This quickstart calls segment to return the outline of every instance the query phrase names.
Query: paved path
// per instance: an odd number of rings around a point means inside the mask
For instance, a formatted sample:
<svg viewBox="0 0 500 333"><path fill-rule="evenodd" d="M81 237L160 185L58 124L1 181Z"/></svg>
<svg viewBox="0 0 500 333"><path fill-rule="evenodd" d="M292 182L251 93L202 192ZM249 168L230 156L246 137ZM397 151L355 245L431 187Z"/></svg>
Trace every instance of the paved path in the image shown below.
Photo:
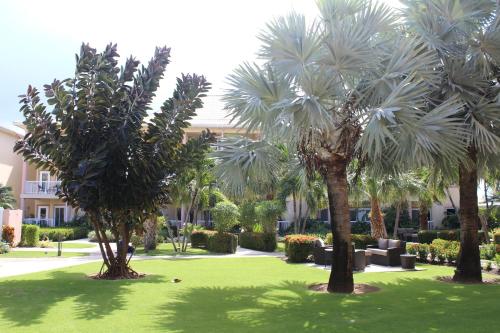
<svg viewBox="0 0 500 333"><path fill-rule="evenodd" d="M90 249L65 249L64 252L84 252L90 255L82 257L40 258L0 258L0 278L44 271L79 265L94 262L102 262L101 255L98 247ZM184 259L217 258L232 258L255 257L280 257L284 254L279 252L271 253L256 251L242 248L238 248L236 254L218 255L173 255L155 256L137 255L132 258L133 261L140 260L165 259L169 260ZM18 248L13 251L55 251L58 249L22 248Z"/></svg>

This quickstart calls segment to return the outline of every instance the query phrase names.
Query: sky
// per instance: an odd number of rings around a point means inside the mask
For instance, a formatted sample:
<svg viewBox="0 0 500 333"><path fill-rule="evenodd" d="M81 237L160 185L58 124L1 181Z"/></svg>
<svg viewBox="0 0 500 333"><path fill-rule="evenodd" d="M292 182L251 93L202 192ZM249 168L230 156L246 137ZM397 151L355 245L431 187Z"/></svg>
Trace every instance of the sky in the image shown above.
<svg viewBox="0 0 500 333"><path fill-rule="evenodd" d="M71 77L74 73L75 55L84 41L100 51L110 42L117 43L122 62L131 54L144 64L150 59L156 46L171 46L171 60L154 102L153 109L157 109L166 98L170 97L175 86L175 78L182 73L195 73L205 75L212 84L209 100L198 118L206 120L223 117L222 105L217 98L224 92L227 75L244 61L254 61L259 47L257 36L268 21L294 10L305 15L312 20L318 13L314 0L178 0L158 1L142 0L130 1L88 0L82 1L30 0L0 0L0 76L2 80L0 92L0 125L11 127L13 121L22 121L23 117L19 110L18 95L23 94L29 84L40 88L54 80ZM398 5L398 0L385 0L390 5Z"/></svg>

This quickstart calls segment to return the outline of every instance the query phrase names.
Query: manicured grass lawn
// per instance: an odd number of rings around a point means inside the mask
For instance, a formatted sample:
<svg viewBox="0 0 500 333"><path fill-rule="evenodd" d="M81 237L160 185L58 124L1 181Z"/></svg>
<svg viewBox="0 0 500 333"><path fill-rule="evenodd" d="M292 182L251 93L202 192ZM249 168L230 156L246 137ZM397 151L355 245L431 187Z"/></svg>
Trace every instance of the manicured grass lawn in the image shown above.
<svg viewBox="0 0 500 333"><path fill-rule="evenodd" d="M301 265L288 264L277 258L216 258L210 259L145 260L132 263L135 270L149 274L144 279L132 281L97 281L89 279L86 275L97 271L101 265L96 263L0 280L0 328L6 332L225 332L231 333L282 332L462 332L494 332L498 327L498 304L500 289L499 285L455 285L432 280L435 275L450 275L453 268L428 266L426 271L395 273L367 273L355 275L356 282L369 283L383 289L378 292L359 296L319 294L307 289L308 284L327 281L328 271ZM172 278L182 279L181 283L171 283Z"/></svg>
<svg viewBox="0 0 500 333"><path fill-rule="evenodd" d="M172 243L163 243L158 245L156 250L150 251L146 253L142 247L137 248L136 253L138 255L143 255L143 254L151 256L168 255L200 255L213 254L204 249L188 247L187 252L179 253L175 252Z"/></svg>
<svg viewBox="0 0 500 333"><path fill-rule="evenodd" d="M71 243L66 242L62 242L63 246L63 249L77 249L92 248L97 246L97 243L93 244L79 243L69 242ZM50 246L54 248L57 248L58 244L57 242L50 242Z"/></svg>
<svg viewBox="0 0 500 333"><path fill-rule="evenodd" d="M57 257L57 251L46 251L48 252L42 251L10 251L12 252L1 254L0 255L0 259L3 258L36 258L53 257ZM87 256L88 254L87 253L67 252L66 253L63 249L62 253L62 257L68 257Z"/></svg>

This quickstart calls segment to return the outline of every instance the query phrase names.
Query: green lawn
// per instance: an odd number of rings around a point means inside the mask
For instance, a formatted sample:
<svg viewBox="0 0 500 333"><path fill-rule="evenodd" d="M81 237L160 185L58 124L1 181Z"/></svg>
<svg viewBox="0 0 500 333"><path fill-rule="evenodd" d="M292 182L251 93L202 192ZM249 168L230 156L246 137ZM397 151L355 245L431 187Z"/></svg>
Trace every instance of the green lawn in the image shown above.
<svg viewBox="0 0 500 333"><path fill-rule="evenodd" d="M187 252L183 253L175 253L172 243L162 243L158 245L156 250L150 251L146 253L143 247L137 248L136 253L138 255L147 255L151 256L168 255L200 255L213 254L204 249L188 247Z"/></svg>
<svg viewBox="0 0 500 333"><path fill-rule="evenodd" d="M8 253L0 254L0 259L3 258L38 258L53 257L57 257L57 251L50 251L44 252L46 251L11 251ZM87 256L88 254L87 253L67 252L66 253L63 249L62 253L62 257L68 257Z"/></svg>
<svg viewBox="0 0 500 333"><path fill-rule="evenodd" d="M328 272L315 268L287 263L277 258L215 258L202 259L145 260L133 263L134 269L149 274L145 279L130 281L96 281L88 278L87 274L96 272L101 265L96 263L0 280L0 326L4 332L224 332L232 333L281 332L291 333L304 332L494 332L498 327L498 304L500 289L499 285L457 285L434 281L432 276L452 274L452 268L428 266L426 271L397 273L364 273L355 275L356 282L370 283L383 289L378 292L359 296L320 294L307 290L308 284L327 281ZM172 278L182 279L181 283L171 283Z"/></svg>

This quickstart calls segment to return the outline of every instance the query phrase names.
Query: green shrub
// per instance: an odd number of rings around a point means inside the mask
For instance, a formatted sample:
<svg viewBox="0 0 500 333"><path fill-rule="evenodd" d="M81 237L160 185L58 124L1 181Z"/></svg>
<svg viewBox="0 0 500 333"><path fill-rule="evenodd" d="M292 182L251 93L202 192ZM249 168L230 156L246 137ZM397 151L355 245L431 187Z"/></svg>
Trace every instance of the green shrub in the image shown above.
<svg viewBox="0 0 500 333"><path fill-rule="evenodd" d="M241 247L261 251L269 252L273 252L277 249L276 233L266 233L248 232L244 232L239 235L239 242Z"/></svg>
<svg viewBox="0 0 500 333"><path fill-rule="evenodd" d="M191 247L196 248L206 248L208 245L208 240L209 236L215 234L216 232L217 231L203 230L194 230L191 235Z"/></svg>
<svg viewBox="0 0 500 333"><path fill-rule="evenodd" d="M407 243L406 246L407 253L413 255L417 255L418 251L418 248L420 244L416 243Z"/></svg>
<svg viewBox="0 0 500 333"><path fill-rule="evenodd" d="M365 234L352 234L351 236L351 240L354 245L356 249L366 249L368 245L373 245L377 244L377 240L369 235ZM325 244L330 245L334 244L333 243L333 238L332 233L327 233L325 240Z"/></svg>
<svg viewBox="0 0 500 333"><path fill-rule="evenodd" d="M448 215L443 218L441 224L442 222L443 227L451 229L456 229L460 228L460 223L457 215L455 214L451 214L453 215Z"/></svg>
<svg viewBox="0 0 500 333"><path fill-rule="evenodd" d="M30 225L26 224L25 226L23 223L22 227L21 236L21 246L31 247L35 247L37 246L39 241L40 227L36 225Z"/></svg>
<svg viewBox="0 0 500 333"><path fill-rule="evenodd" d="M433 248L435 248L436 253L436 257L441 265L447 260L450 265L457 259L460 246L460 242L456 241L449 241L441 239L435 239L432 243Z"/></svg>
<svg viewBox="0 0 500 333"><path fill-rule="evenodd" d="M53 228L40 228L39 235L39 240L49 239L53 241L58 241L60 236L62 240L72 240L79 239L87 237L87 228L83 227L61 227Z"/></svg>
<svg viewBox="0 0 500 333"><path fill-rule="evenodd" d="M487 235L483 230L479 230L478 233L478 237L480 245L481 244L487 243ZM457 240L459 240L458 238Z"/></svg>
<svg viewBox="0 0 500 333"><path fill-rule="evenodd" d="M307 261L309 256L313 254L314 244L317 239L317 237L306 235L289 235L285 237L285 252L290 262L299 263Z"/></svg>
<svg viewBox="0 0 500 333"><path fill-rule="evenodd" d="M144 245L143 237L142 237L138 235L134 232L131 237L130 240L131 243L134 248L136 248L140 247Z"/></svg>
<svg viewBox="0 0 500 333"><path fill-rule="evenodd" d="M351 233L354 234L370 234L371 229L370 224L369 222L364 222L359 221L351 223Z"/></svg>
<svg viewBox="0 0 500 333"><path fill-rule="evenodd" d="M458 230L439 230L437 233L437 238L440 239L451 241L456 241L460 239L460 231Z"/></svg>
<svg viewBox="0 0 500 333"><path fill-rule="evenodd" d="M208 238L207 247L208 251L218 253L235 253L237 248L238 240L237 236L233 234L229 233L221 233L217 232L209 235Z"/></svg>
<svg viewBox="0 0 500 333"><path fill-rule="evenodd" d="M13 246L14 240L14 227L4 225L2 228L2 240L9 244L9 246Z"/></svg>
<svg viewBox="0 0 500 333"><path fill-rule="evenodd" d="M495 232L493 236L494 242L496 244L500 244L500 232Z"/></svg>
<svg viewBox="0 0 500 333"><path fill-rule="evenodd" d="M239 214L238 207L234 204L228 201L224 201L216 204L215 207L211 210L213 218L214 223L214 227L219 233L223 233L228 231L234 226L238 224Z"/></svg>
<svg viewBox="0 0 500 333"><path fill-rule="evenodd" d="M10 247L8 243L3 241L1 241L0 244L0 254L8 253L10 251Z"/></svg>
<svg viewBox="0 0 500 333"><path fill-rule="evenodd" d="M496 253L498 254L496 254L494 259L498 270L499 268L500 270L500 254Z"/></svg>
<svg viewBox="0 0 500 333"><path fill-rule="evenodd" d="M459 242L453 241L449 242L451 243L445 251L446 256L446 260L447 260L449 264L453 264L457 260L459 252L460 246Z"/></svg>
<svg viewBox="0 0 500 333"><path fill-rule="evenodd" d="M437 231L433 230L422 230L418 232L418 239L419 243L428 244L432 243L433 240L437 238Z"/></svg>
<svg viewBox="0 0 500 333"><path fill-rule="evenodd" d="M438 251L439 253L439 247L434 244L430 244L429 247L429 252L431 259L431 263L433 263L437 257Z"/></svg>
<svg viewBox="0 0 500 333"><path fill-rule="evenodd" d="M257 204L255 210L257 218L261 223L265 233L276 233L276 222L279 218L285 209L283 203L277 200L269 200L267 201L262 201Z"/></svg>
<svg viewBox="0 0 500 333"><path fill-rule="evenodd" d="M239 207L240 219L239 219L241 227L244 228L245 231L252 232L254 228L257 223L257 216L255 206L256 204L253 202L243 202Z"/></svg>
<svg viewBox="0 0 500 333"><path fill-rule="evenodd" d="M421 262L427 262L429 253L430 253L430 248L429 244L419 244L417 252L418 254L418 256Z"/></svg>
<svg viewBox="0 0 500 333"><path fill-rule="evenodd" d="M488 260L493 260L495 256L496 252L496 248L495 244L485 244L480 247L480 255L481 259Z"/></svg>

